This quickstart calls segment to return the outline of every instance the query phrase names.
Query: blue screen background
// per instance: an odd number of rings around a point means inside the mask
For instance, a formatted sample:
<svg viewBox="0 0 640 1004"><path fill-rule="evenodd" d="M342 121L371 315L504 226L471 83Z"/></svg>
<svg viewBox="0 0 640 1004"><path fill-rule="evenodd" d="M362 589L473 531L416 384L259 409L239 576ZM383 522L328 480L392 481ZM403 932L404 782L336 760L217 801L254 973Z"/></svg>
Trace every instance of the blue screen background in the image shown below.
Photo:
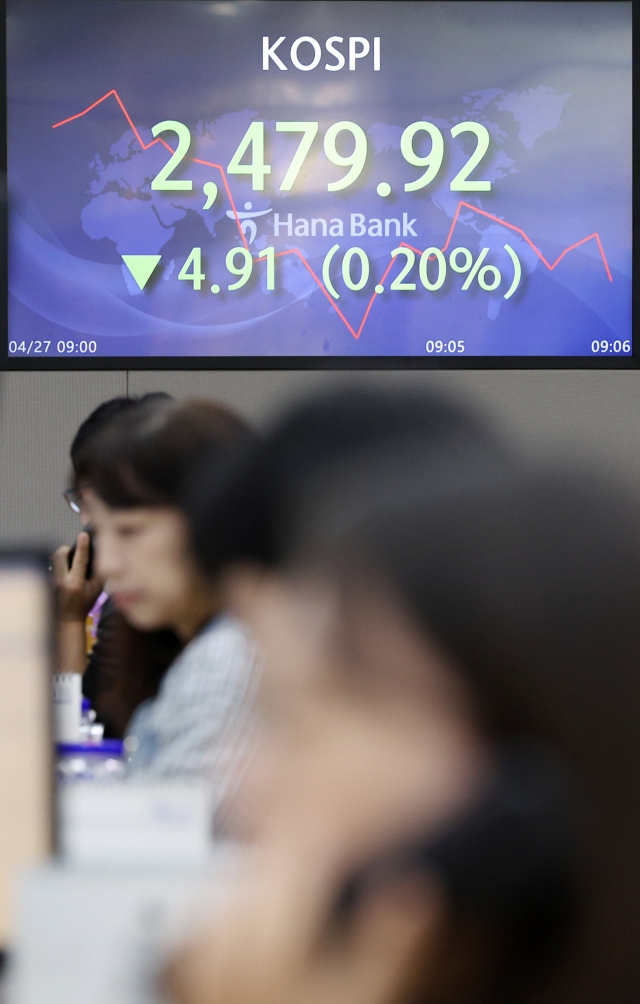
<svg viewBox="0 0 640 1004"><path fill-rule="evenodd" d="M35 341L49 341L48 357L56 356L58 342L72 343L75 356L92 340L96 356L350 356L427 356L427 343L464 344L464 356L592 356L593 341L612 346L603 354L630 354L618 345L631 338L631 5L627 3L215 3L185 0L60 1L8 5L8 176L10 203L9 354L21 357ZM268 245L291 254L276 258L276 289L267 292L263 261L243 289L229 293L225 256L242 241L219 170L187 159L174 176L193 179L192 192L155 192L149 185L170 155L158 142L144 151L113 94L80 118L52 130L53 124L77 114L114 88L145 145L152 142L151 126L168 118L186 123L193 135L189 157L227 166L252 120L265 122L265 160L273 167L262 191L253 191L248 176L228 175L229 191L245 225L253 256ZM409 278L416 291L389 290L405 259L397 258L379 296L373 293L401 240L420 251L445 245L462 199L446 254L459 245L500 269L503 281L492 293L449 269L442 289L430 293L420 285L417 260ZM436 124L445 136L445 159L435 182L418 192L403 191L421 172L402 157L399 138L407 124L424 119ZM329 193L326 185L347 173L324 156L322 138L332 122L355 121L368 134L367 166L354 186ZM467 119L483 123L491 134L490 152L471 176L492 181L491 192L451 192L448 185L473 151L476 139L450 136L452 126ZM353 70L325 71L325 39L350 36L381 38L381 69L375 73L371 54ZM275 133L275 121L318 120L320 130L292 192L278 190L300 136ZM372 268L365 289L347 290L339 270L343 253L355 245L366 251ZM303 73L291 65L290 44L302 35L315 37L324 49L318 68ZM161 254L161 261L143 291L138 288L122 259L122 254ZM192 248L201 247L205 281L200 292L177 276ZM289 69L262 69L262 36L287 38L277 51ZM338 301L321 289L323 260L334 243L340 244L330 270ZM304 234L312 220L342 221L343 235ZM514 296L503 299L515 272L506 243L521 262L522 279ZM211 180L219 186L215 204L206 210L203 186ZM385 219L399 220L401 234L375 235ZM376 194L381 180L392 186L389 198ZM550 270L564 250L597 233L568 253ZM299 52L305 63L313 55L309 44Z"/></svg>

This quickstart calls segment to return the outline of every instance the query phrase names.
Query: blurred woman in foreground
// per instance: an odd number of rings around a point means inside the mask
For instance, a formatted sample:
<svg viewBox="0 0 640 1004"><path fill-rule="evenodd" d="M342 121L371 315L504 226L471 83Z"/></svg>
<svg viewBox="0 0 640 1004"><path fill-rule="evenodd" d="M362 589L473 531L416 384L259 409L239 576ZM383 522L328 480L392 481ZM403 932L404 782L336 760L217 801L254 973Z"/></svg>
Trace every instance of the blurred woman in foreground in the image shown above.
<svg viewBox="0 0 640 1004"><path fill-rule="evenodd" d="M185 483L195 465L206 452L215 466L250 435L246 425L228 410L208 401L193 401L181 404L169 401L148 407L141 404L110 424L92 447L87 476L91 524L95 531L97 570L115 606L133 627L142 632L170 631L183 649L164 676L157 697L140 705L129 724L126 744L131 756L128 773L135 778L211 779L221 799L242 743L249 713L248 696L254 673L254 648L241 624L226 614L219 584L204 577L196 562L187 521L181 506Z"/></svg>
<svg viewBox="0 0 640 1004"><path fill-rule="evenodd" d="M267 659L262 704L271 731L246 783L256 850L254 864L231 892L218 923L174 963L170 976L175 998L186 1004L387 1004L391 1002L599 1004L637 1000L640 987L640 842L638 704L640 684L640 508L613 488L577 475L527 469L486 448L473 432L437 445L409 437L392 438L355 462L309 465L309 441L304 473L284 491L256 489L269 513L260 537L240 543L230 588L237 609L251 625ZM245 485L268 452L277 470L302 470L293 430L304 427L305 407L292 414L249 459L235 481Z"/></svg>

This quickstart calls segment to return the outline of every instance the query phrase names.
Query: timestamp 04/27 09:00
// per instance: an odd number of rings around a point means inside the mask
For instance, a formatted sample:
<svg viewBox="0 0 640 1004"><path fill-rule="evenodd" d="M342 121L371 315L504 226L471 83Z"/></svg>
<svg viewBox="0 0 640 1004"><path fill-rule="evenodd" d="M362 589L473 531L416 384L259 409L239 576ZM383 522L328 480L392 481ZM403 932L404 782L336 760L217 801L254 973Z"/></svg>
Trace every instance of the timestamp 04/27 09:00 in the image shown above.
<svg viewBox="0 0 640 1004"><path fill-rule="evenodd" d="M22 354L26 355L49 354L52 344L56 353L69 355L73 354L84 355L97 353L98 348L96 340L82 340L78 342L67 340L60 340L55 343L51 340L39 340L23 341L10 340L9 345L9 355Z"/></svg>

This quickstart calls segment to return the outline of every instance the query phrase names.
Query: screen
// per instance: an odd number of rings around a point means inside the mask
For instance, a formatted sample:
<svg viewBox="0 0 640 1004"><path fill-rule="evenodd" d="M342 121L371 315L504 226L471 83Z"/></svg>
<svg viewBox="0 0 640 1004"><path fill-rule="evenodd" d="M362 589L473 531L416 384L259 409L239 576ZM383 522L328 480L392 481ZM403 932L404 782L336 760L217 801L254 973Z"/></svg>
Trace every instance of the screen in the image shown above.
<svg viewBox="0 0 640 1004"><path fill-rule="evenodd" d="M22 871L42 860L51 850L51 820L52 766L49 716L51 687L49 579L46 562L35 558L0 555L0 685L2 696L0 704L0 803L2 807L2 825L0 829L0 948L6 948L15 936L15 911L16 883Z"/></svg>
<svg viewBox="0 0 640 1004"><path fill-rule="evenodd" d="M443 365L463 360L589 359L606 365L632 357L631 296L632 232L631 3L459 2L210 2L203 0L57 0L50 2L8 3L9 359L92 365L200 358L204 365L361 363Z"/></svg>

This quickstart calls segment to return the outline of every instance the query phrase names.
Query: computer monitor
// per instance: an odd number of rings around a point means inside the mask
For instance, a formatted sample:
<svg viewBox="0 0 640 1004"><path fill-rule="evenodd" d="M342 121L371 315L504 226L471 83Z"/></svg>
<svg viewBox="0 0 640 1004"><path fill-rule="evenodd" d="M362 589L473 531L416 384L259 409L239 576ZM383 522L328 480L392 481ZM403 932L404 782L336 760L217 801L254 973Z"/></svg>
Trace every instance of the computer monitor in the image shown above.
<svg viewBox="0 0 640 1004"><path fill-rule="evenodd" d="M0 951L11 944L14 932L16 883L22 871L46 857L52 850L52 805L53 777L50 720L51 692L51 611L49 574L46 559L36 554L0 552L0 804L2 808L2 824L0 828Z"/></svg>
<svg viewBox="0 0 640 1004"><path fill-rule="evenodd" d="M631 2L311 2L176 0L8 0L9 325L3 365L15 368L281 368L302 367L637 366L632 330L632 43Z"/></svg>

